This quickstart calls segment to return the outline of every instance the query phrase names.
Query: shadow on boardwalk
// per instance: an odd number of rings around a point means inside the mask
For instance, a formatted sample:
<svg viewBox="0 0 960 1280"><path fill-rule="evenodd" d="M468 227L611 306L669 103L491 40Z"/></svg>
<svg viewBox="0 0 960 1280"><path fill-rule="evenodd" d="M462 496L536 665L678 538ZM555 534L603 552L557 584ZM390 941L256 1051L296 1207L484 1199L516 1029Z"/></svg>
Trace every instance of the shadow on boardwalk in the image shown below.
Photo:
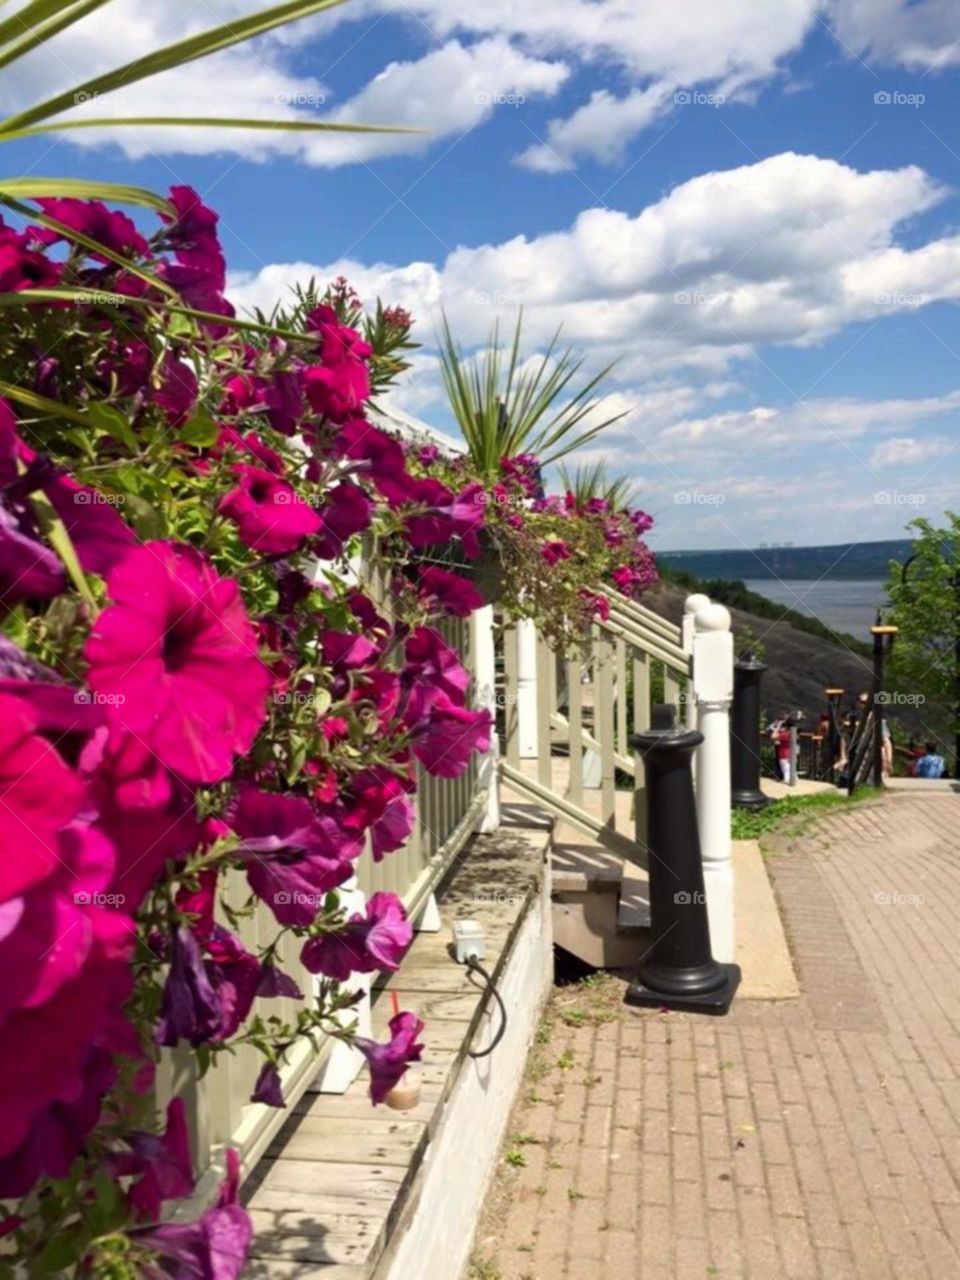
<svg viewBox="0 0 960 1280"><path fill-rule="evenodd" d="M589 1275L611 1280L866 1278L898 1280L960 1276L960 986L956 965L960 879L960 797L944 793L900 796L823 818L794 841L770 848L769 863L803 991L799 1000L740 1000L725 1020L622 1009L622 980L608 975L558 990L536 1046L478 1234L471 1280L562 1280Z"/></svg>

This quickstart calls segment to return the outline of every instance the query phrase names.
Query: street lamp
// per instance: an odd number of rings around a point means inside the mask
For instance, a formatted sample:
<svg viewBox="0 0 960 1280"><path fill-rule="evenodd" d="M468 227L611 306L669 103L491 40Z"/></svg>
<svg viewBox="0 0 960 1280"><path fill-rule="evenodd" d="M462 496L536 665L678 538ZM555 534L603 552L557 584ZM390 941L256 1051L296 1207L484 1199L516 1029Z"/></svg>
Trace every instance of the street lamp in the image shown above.
<svg viewBox="0 0 960 1280"><path fill-rule="evenodd" d="M883 737L885 696L883 689L883 672L885 659L891 651L898 629L895 625L883 624L881 614L878 609L875 623L870 629L873 640L873 693L874 715L873 769L874 787L881 788L883 784Z"/></svg>

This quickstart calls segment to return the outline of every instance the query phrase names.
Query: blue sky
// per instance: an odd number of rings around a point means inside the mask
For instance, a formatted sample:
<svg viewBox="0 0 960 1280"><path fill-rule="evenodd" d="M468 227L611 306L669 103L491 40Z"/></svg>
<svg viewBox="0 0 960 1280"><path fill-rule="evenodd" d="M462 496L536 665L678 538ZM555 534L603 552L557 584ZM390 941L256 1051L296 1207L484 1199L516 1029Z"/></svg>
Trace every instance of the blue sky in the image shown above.
<svg viewBox="0 0 960 1280"><path fill-rule="evenodd" d="M378 293L413 310L424 349L395 402L438 426L449 427L432 346L441 305L469 348L483 343L495 315L511 325L522 304L531 355L559 324L591 368L618 360L609 384L613 403L631 414L589 452L635 478L658 523L653 543L669 549L897 537L912 515L936 516L955 501L960 473L960 112L960 17L955 0L689 0L558 0L546 7L512 0L353 0L257 45L77 108L77 113L197 113L408 124L430 130L422 136L266 140L265 135L158 130L125 139L125 150L95 134L9 147L8 171L105 177L160 188L189 181L221 212L234 299L267 306L298 280L346 272L371 303ZM0 87L0 107L12 108L170 40L261 7L252 0L115 1Z"/></svg>

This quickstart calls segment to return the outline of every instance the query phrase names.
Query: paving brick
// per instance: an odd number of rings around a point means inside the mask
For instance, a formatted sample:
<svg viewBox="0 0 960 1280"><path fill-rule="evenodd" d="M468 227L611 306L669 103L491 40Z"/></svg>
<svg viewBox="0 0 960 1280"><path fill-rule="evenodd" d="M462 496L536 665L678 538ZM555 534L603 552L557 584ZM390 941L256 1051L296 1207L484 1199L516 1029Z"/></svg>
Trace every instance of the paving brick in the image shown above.
<svg viewBox="0 0 960 1280"><path fill-rule="evenodd" d="M554 1067L537 1085L537 1103L524 1088L507 1132L535 1135L522 1170L501 1163L479 1238L503 1280L705 1280L947 1280L960 1275L960 988L955 980L953 903L960 898L960 797L901 798L824 818L769 860L803 990L793 1001L738 1001L724 1020L618 1009L613 1019L552 1028L546 1059L554 1064L566 1049L575 1057L571 1072ZM925 911L877 907L874 887L925 894Z"/></svg>

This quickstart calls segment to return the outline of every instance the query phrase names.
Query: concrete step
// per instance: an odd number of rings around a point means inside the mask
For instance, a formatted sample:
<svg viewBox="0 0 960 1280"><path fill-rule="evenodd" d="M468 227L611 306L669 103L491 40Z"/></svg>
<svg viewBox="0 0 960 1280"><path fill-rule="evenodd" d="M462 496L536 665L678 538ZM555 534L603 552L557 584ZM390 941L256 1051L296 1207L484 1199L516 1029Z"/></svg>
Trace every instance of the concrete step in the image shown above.
<svg viewBox="0 0 960 1280"><path fill-rule="evenodd" d="M567 842L553 845L551 855L553 928L555 943L592 967L615 969L632 967L643 950L649 933L649 912L646 875L642 870L596 844Z"/></svg>

